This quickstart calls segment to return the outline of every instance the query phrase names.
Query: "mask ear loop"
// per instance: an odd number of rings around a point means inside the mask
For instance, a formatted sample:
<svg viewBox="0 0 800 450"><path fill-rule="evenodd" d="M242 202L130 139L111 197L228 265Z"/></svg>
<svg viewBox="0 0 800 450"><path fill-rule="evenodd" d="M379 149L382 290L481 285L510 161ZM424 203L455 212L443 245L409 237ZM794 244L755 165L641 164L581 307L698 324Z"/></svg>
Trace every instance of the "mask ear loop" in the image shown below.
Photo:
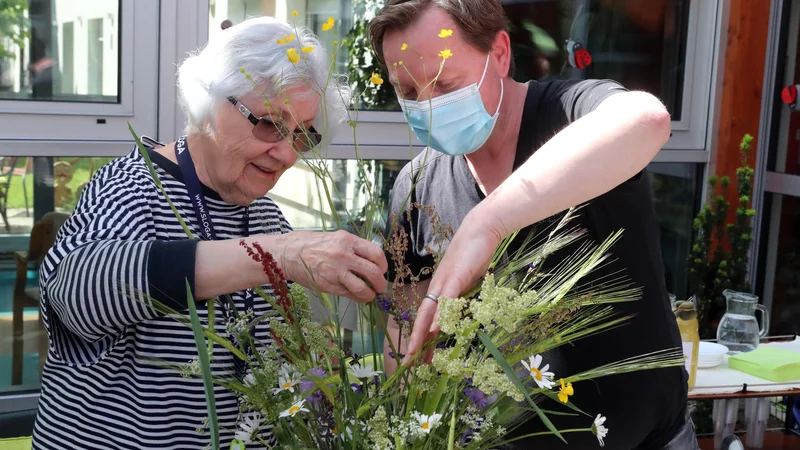
<svg viewBox="0 0 800 450"><path fill-rule="evenodd" d="M481 78L477 86L480 88L484 80L488 67L489 57L490 59L491 54L487 54L487 57L483 73Z"/></svg>
<svg viewBox="0 0 800 450"><path fill-rule="evenodd" d="M494 116L498 116L500 108L504 97L504 83L502 78L500 79L501 85L501 96L496 112ZM488 54L484 70L481 78L477 86L479 90L485 78L485 76L488 68L488 64L491 54Z"/></svg>

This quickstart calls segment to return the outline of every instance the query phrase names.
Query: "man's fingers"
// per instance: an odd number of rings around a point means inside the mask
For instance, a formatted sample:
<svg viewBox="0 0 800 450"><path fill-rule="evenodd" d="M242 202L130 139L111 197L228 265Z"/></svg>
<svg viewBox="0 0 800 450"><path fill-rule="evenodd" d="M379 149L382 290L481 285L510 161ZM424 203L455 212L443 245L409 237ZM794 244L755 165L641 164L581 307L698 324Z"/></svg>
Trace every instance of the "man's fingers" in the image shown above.
<svg viewBox="0 0 800 450"><path fill-rule="evenodd" d="M406 357L406 361L412 356L419 352L419 351L427 340L428 332L438 308L437 303L428 298L424 298L417 312L417 315L410 339L408 353Z"/></svg>

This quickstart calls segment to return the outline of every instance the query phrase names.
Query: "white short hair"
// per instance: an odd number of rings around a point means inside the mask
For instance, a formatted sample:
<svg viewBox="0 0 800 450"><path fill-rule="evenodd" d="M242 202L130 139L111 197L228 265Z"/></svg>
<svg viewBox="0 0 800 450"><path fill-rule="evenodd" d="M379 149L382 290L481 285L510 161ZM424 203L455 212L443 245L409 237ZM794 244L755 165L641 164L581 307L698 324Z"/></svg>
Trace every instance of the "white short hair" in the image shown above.
<svg viewBox="0 0 800 450"><path fill-rule="evenodd" d="M329 76L331 61L324 47L313 33L305 27L295 27L271 17L259 17L249 19L220 32L209 41L203 49L189 56L178 68L178 87L180 104L187 117L186 134L200 133L213 134L215 128L214 113L219 106L228 102L227 97L241 97L254 91L253 81L259 88L259 93L269 99L275 99L280 92L304 85L313 88L312 95L317 95L324 89L325 100L320 102L320 109L325 108L328 122L323 129L322 118L318 112L314 126L320 131L327 129L332 132L334 126L344 121L351 94L344 75ZM288 48L293 48L304 58L295 65L287 57ZM297 35L290 43L280 45L277 41L291 34ZM301 53L301 47L315 47L310 53ZM242 72L242 68L252 77L249 81Z"/></svg>

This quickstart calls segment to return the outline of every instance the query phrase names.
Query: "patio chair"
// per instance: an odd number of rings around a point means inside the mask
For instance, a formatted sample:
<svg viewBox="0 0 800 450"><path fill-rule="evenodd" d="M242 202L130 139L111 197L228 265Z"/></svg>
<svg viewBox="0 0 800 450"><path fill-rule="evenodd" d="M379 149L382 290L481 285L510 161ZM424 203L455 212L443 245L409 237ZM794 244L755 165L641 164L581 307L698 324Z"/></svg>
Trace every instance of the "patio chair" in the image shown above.
<svg viewBox="0 0 800 450"><path fill-rule="evenodd" d="M22 189L25 202L26 216L30 216L27 188L25 183L27 176L32 170L32 158L27 156L25 166L20 168L16 167L18 157L0 157L0 216L2 216L7 232L11 231L10 225L8 221L7 211L8 199L10 192L10 186L13 176L22 176Z"/></svg>
<svg viewBox="0 0 800 450"><path fill-rule="evenodd" d="M30 268L37 269L47 252L55 242L57 232L69 216L67 213L53 212L47 214L38 222L34 226L31 232L28 251L17 251L14 255L16 266L16 278L13 301L13 331L12 366L12 385L22 384L24 349L24 307L40 307L40 291L38 287L27 288L27 273ZM39 364L39 371L44 364L49 347L48 339L42 323L40 314L38 322Z"/></svg>

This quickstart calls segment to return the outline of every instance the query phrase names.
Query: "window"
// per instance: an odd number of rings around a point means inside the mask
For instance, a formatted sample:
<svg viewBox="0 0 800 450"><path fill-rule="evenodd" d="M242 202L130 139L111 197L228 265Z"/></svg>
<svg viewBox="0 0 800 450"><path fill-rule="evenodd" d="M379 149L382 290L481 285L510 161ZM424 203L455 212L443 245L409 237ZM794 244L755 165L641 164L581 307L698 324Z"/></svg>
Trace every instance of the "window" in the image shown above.
<svg viewBox="0 0 800 450"><path fill-rule="evenodd" d="M656 213L659 222L662 257L664 264L667 290L681 298L688 298L688 259L693 237L693 221L699 208L702 189L702 165L690 163L663 163L655 162L648 167L653 194Z"/></svg>
<svg viewBox="0 0 800 450"><path fill-rule="evenodd" d="M77 147L93 141L131 141L127 126L129 121L138 132L156 135L158 60L158 36L150 25L158 20L159 0L13 0L0 3L0 142L9 153L25 153L31 148L43 151L48 145L63 152L65 147L52 144L53 141L70 142Z"/></svg>
<svg viewBox="0 0 800 450"><path fill-rule="evenodd" d="M337 205L338 215L343 218L349 217L352 221L343 224L343 228L350 230L355 226L362 227L368 220L372 220L374 231L383 230L389 211L392 187L398 174L407 161L402 160L362 160L363 171L357 167L358 161L354 159L340 159L338 160L324 160L333 179L331 189L334 196L340 199ZM286 172L268 196L278 203L283 213L294 229L321 230L325 227L335 227L329 206L322 189L311 169L301 160L291 170ZM365 206L369 200L365 178L373 188L375 200L380 202L381 216L367 219Z"/></svg>
<svg viewBox="0 0 800 450"><path fill-rule="evenodd" d="M21 14L11 14L8 20L17 24L6 29L12 30L6 38L1 55L5 55L5 68L10 72L10 88L0 92L0 99L114 103L120 102L117 75L105 86L103 73L116 74L119 63L119 31L120 5L118 0L103 0L92 2L85 2L74 0L30 0L27 10L20 8Z"/></svg>
<svg viewBox="0 0 800 450"><path fill-rule="evenodd" d="M762 261L763 267L761 275L764 279L763 290L763 300L770 312L770 334L776 336L800 333L800 238L796 232L800 227L800 197L775 193L766 192L764 204L765 212L764 232L765 257Z"/></svg>
<svg viewBox="0 0 800 450"><path fill-rule="evenodd" d="M73 211L78 198L93 174L109 161L110 157L85 158L75 157L38 157L18 156L14 157L0 157L0 190L3 194L0 203L0 314L0 397L10 393L39 391L40 367L47 348L46 336L39 319L38 292L38 266L41 259L33 257L37 245L47 247L46 236L41 231L43 222L64 220ZM49 186L34 183L36 177L49 173L53 184Z"/></svg>

